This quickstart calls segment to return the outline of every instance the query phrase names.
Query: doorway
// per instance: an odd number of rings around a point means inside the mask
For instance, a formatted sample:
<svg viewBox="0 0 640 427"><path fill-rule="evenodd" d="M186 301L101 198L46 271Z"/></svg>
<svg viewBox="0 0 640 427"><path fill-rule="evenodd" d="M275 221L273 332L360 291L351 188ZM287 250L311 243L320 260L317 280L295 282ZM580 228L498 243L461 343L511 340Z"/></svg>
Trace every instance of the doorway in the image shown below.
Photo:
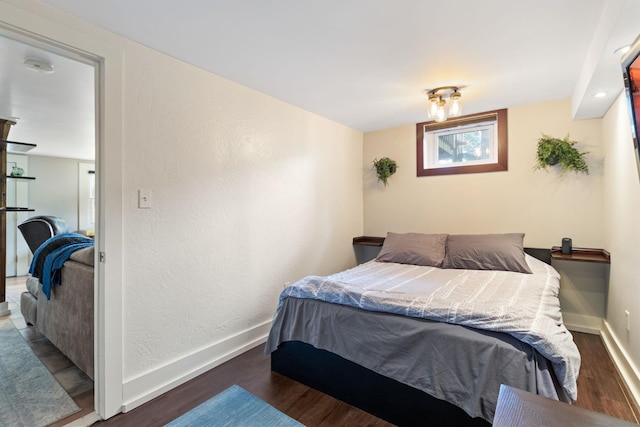
<svg viewBox="0 0 640 427"><path fill-rule="evenodd" d="M16 122L10 131L8 140L34 143L37 147L27 155L8 155L7 167L9 171L16 165L37 178L31 183L7 182L7 206L27 206L35 212L8 213L6 242L7 254L7 267L5 275L17 278L26 275L32 255L17 228L18 224L29 217L37 215L53 215L65 219L70 231L80 230L80 180L78 174L82 169L79 165L91 164L96 171L98 144L96 135L98 102L97 77L99 73L99 63L95 60L68 49L17 33L4 28L0 24L0 54L3 58L0 69L0 117ZM34 59L50 64L54 72L34 70L26 67L28 60ZM98 399L91 398L91 412ZM94 277L93 287L95 292L97 281ZM96 375L95 389L100 377ZM82 411L77 417L84 415L87 411Z"/></svg>

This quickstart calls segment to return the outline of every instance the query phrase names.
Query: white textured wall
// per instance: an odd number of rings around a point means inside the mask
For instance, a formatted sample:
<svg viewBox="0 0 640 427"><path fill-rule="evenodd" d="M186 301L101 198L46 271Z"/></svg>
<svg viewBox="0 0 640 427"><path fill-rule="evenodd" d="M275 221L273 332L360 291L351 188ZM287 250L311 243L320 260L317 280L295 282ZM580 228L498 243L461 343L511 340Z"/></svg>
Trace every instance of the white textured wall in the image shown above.
<svg viewBox="0 0 640 427"><path fill-rule="evenodd" d="M112 315L102 323L98 313L98 360L106 368L95 385L105 404L96 411L109 417L121 408L130 409L265 338L283 283L293 281L304 275L330 273L356 264L351 239L362 233L362 133L284 103L168 57L29 0L0 0L0 20L104 58L103 124L98 129L104 141L96 160L100 180L102 228L98 227L96 243L106 254L106 263L98 265L102 284L98 290L98 305L105 304L102 312ZM152 190L152 209L137 209L137 189Z"/></svg>
<svg viewBox="0 0 640 427"><path fill-rule="evenodd" d="M350 238L362 233L362 175L358 166L362 161L362 134L136 44L125 43L124 202L124 275L124 369L125 381L271 320L282 284L308 274L326 274L356 264ZM137 209L137 189L152 190L152 209Z"/></svg>
<svg viewBox="0 0 640 427"><path fill-rule="evenodd" d="M561 244L561 237L572 237L574 246L603 247L602 218L602 155L601 120L572 121L569 99L508 109L509 171L445 176L416 177L416 134L415 125L373 132L365 134L363 162L364 174L364 220L365 234L384 236L387 231L406 232L487 233L526 232L525 245L544 248ZM556 171L534 171L537 138L543 133L562 138L569 133L571 138L580 142L579 148L591 152L588 157L590 175L568 173L562 176ZM399 163L398 172L392 176L388 188L377 182L372 165L373 158L390 157Z"/></svg>
<svg viewBox="0 0 640 427"><path fill-rule="evenodd" d="M624 96L620 96L603 120L603 134L607 142L605 145L606 153L604 168L604 224L607 248L609 248L612 258L610 273L607 309L607 323L622 349L635 367L635 380L638 381L640 362L640 251L637 246L640 241L640 184L631 135L627 106ZM624 314L625 309L631 313L631 331L627 332ZM638 382L635 386L638 393L640 384ZM640 395L636 394L637 400Z"/></svg>

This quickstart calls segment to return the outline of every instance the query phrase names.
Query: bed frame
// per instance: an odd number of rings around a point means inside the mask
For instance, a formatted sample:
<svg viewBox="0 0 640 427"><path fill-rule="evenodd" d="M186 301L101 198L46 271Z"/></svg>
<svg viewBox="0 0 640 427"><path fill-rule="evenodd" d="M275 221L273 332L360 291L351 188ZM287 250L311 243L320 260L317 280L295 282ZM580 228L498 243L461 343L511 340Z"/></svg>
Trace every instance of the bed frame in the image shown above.
<svg viewBox="0 0 640 427"><path fill-rule="evenodd" d="M472 418L460 408L446 401L438 399L422 391L372 371L333 353L316 348L311 345L297 341L289 341L281 344L271 355L271 370L309 386L392 423L399 426L443 425L466 427L491 426L486 420L479 418ZM525 252L549 264L551 263L551 251L547 249L525 248Z"/></svg>
<svg viewBox="0 0 640 427"><path fill-rule="evenodd" d="M389 378L343 358L335 354L298 341L290 341L281 344L271 355L271 369L276 372L314 388L398 426L422 426L426 425L443 426L491 426L488 422L480 418L472 418L461 409L446 401L437 399L422 391Z"/></svg>

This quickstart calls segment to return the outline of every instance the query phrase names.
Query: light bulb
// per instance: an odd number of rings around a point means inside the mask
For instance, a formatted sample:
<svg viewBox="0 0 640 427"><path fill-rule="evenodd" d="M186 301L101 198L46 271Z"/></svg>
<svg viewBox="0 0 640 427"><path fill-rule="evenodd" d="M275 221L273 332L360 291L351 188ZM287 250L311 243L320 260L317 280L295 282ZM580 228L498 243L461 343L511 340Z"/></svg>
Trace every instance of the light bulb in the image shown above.
<svg viewBox="0 0 640 427"><path fill-rule="evenodd" d="M460 101L461 95L458 91L454 92L450 95L449 116L457 116L461 115L462 110L462 106Z"/></svg>
<svg viewBox="0 0 640 427"><path fill-rule="evenodd" d="M435 121L438 122L443 122L446 120L447 116L445 108L445 101L441 99L438 104L436 116Z"/></svg>
<svg viewBox="0 0 640 427"><path fill-rule="evenodd" d="M437 111L438 109L439 97L435 95L431 95L429 96L429 100L428 117L431 118L436 117Z"/></svg>

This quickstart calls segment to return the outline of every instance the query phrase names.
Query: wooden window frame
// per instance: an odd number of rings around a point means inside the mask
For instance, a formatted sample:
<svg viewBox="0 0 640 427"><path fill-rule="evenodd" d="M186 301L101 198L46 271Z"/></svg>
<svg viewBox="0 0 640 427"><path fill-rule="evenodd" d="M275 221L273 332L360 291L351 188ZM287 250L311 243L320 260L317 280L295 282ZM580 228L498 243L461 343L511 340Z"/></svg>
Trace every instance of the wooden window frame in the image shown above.
<svg viewBox="0 0 640 427"><path fill-rule="evenodd" d="M430 176L475 173L503 171L508 170L508 132L507 109L501 109L481 113L463 116L440 123L434 121L417 123L416 127L417 176ZM479 165L458 166L424 169L424 136L425 130L429 131L452 128L477 123L481 123L494 118L497 122L497 162Z"/></svg>

